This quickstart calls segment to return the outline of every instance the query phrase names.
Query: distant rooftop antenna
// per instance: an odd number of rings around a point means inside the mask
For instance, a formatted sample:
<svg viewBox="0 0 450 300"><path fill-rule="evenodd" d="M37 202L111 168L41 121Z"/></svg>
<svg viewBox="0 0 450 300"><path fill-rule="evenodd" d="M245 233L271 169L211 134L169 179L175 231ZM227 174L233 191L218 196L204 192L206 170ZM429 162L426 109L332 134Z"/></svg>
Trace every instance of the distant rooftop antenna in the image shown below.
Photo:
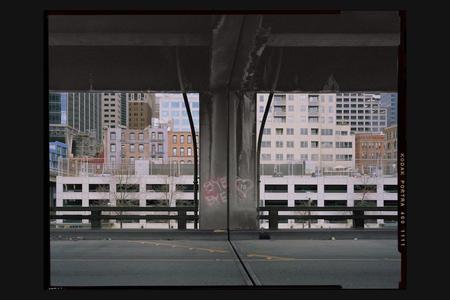
<svg viewBox="0 0 450 300"><path fill-rule="evenodd" d="M339 91L339 85L336 80L333 74L331 74L328 79L323 88L323 91Z"/></svg>
<svg viewBox="0 0 450 300"><path fill-rule="evenodd" d="M92 92L93 88L93 75L91 71L89 74L89 88Z"/></svg>

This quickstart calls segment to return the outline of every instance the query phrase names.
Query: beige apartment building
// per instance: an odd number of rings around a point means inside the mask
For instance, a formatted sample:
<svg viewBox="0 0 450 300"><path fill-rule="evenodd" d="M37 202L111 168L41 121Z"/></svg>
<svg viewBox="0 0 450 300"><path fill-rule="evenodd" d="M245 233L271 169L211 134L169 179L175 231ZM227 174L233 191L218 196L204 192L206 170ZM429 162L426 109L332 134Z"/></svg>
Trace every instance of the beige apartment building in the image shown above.
<svg viewBox="0 0 450 300"><path fill-rule="evenodd" d="M102 128L115 128L116 126L123 125L121 119L122 112L122 108L121 93L109 92L102 93L101 99L102 107Z"/></svg>
<svg viewBox="0 0 450 300"><path fill-rule="evenodd" d="M272 103L265 126L261 147L261 164L305 163L306 173L329 170L355 170L355 138L350 129L350 125L336 125L336 94L330 93L312 93L310 94L275 94L273 98ZM257 127L258 133L269 94L257 94Z"/></svg>

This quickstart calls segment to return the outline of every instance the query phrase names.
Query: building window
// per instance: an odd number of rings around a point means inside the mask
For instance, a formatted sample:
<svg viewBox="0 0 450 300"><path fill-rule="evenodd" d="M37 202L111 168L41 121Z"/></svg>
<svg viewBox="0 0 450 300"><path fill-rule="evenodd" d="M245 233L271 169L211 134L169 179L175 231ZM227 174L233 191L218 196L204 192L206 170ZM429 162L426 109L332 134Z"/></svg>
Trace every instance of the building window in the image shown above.
<svg viewBox="0 0 450 300"><path fill-rule="evenodd" d="M290 161L294 160L294 154L287 154L286 156L286 160Z"/></svg>
<svg viewBox="0 0 450 300"><path fill-rule="evenodd" d="M261 143L261 147L268 148L266 147L271 147L271 141L262 141Z"/></svg>
<svg viewBox="0 0 450 300"><path fill-rule="evenodd" d="M110 152L116 152L116 144L111 144L110 147Z"/></svg>
<svg viewBox="0 0 450 300"><path fill-rule="evenodd" d="M333 161L333 155L331 154L322 154L321 156L321 160L324 161Z"/></svg>
<svg viewBox="0 0 450 300"><path fill-rule="evenodd" d="M177 156L177 149L178 148L174 147L172 149L172 154L173 156Z"/></svg>
<svg viewBox="0 0 450 300"><path fill-rule="evenodd" d="M288 191L288 185L282 184L266 184L264 187L266 193L287 193Z"/></svg>
<svg viewBox="0 0 450 300"><path fill-rule="evenodd" d="M337 154L336 157L336 161L351 161L352 159L352 155L344 154Z"/></svg>
<svg viewBox="0 0 450 300"><path fill-rule="evenodd" d="M324 192L327 193L347 193L347 185L324 185Z"/></svg>
<svg viewBox="0 0 450 300"><path fill-rule="evenodd" d="M159 140L163 140L163 133L158 133L158 138Z"/></svg>
<svg viewBox="0 0 450 300"><path fill-rule="evenodd" d="M192 137L193 136L189 135L187 137L187 143L190 144L192 143Z"/></svg>
<svg viewBox="0 0 450 300"><path fill-rule="evenodd" d="M187 154L188 156L192 156L192 151L191 147L188 147L187 150Z"/></svg>
<svg viewBox="0 0 450 300"><path fill-rule="evenodd" d="M397 193L398 190L397 185L384 185L383 188L385 193Z"/></svg>
<svg viewBox="0 0 450 300"><path fill-rule="evenodd" d="M263 133L265 135L270 135L271 133L271 129L269 128L264 128Z"/></svg>
<svg viewBox="0 0 450 300"><path fill-rule="evenodd" d="M63 207L81 207L82 205L82 200L80 199L63 199Z"/></svg>
<svg viewBox="0 0 450 300"><path fill-rule="evenodd" d="M294 187L295 193L304 193L308 192L317 193L317 185L295 185Z"/></svg>
<svg viewBox="0 0 450 300"><path fill-rule="evenodd" d="M286 146L287 144L287 148L294 148L294 141L287 141Z"/></svg>
<svg viewBox="0 0 450 300"><path fill-rule="evenodd" d="M82 184L64 184L63 187L63 192L82 192Z"/></svg>
<svg viewBox="0 0 450 300"><path fill-rule="evenodd" d="M183 144L184 142L184 135L180 135L180 144Z"/></svg>
<svg viewBox="0 0 450 300"><path fill-rule="evenodd" d="M312 154L311 156L311 160L314 161L318 161L319 159L319 155L317 154Z"/></svg>
<svg viewBox="0 0 450 300"><path fill-rule="evenodd" d="M139 152L142 153L144 152L144 145L143 144L139 144Z"/></svg>
<svg viewBox="0 0 450 300"><path fill-rule="evenodd" d="M319 144L319 142L317 141L311 141L311 148L318 148Z"/></svg>
<svg viewBox="0 0 450 300"><path fill-rule="evenodd" d="M321 147L324 148L332 148L333 146L333 142L329 141L325 141L321 142Z"/></svg>
<svg viewBox="0 0 450 300"><path fill-rule="evenodd" d="M282 148L283 146L283 142L281 141L276 141L276 148Z"/></svg>
<svg viewBox="0 0 450 300"><path fill-rule="evenodd" d="M300 134L303 135L308 135L308 128L300 128Z"/></svg>
<svg viewBox="0 0 450 300"><path fill-rule="evenodd" d="M308 154L300 154L300 159L303 160L308 160Z"/></svg>
<svg viewBox="0 0 450 300"><path fill-rule="evenodd" d="M184 147L180 147L180 156L184 156Z"/></svg>
<svg viewBox="0 0 450 300"><path fill-rule="evenodd" d="M177 143L177 137L178 136L174 135L172 137L172 143L175 144Z"/></svg>
<svg viewBox="0 0 450 300"><path fill-rule="evenodd" d="M375 185L354 185L354 193L376 193L377 191L377 186Z"/></svg>
<svg viewBox="0 0 450 300"><path fill-rule="evenodd" d="M115 132L111 132L110 134L110 138L111 140L115 140L116 138L116 133Z"/></svg>
<svg viewBox="0 0 450 300"><path fill-rule="evenodd" d="M134 144L130 144L129 151L133 153L134 151L135 153L135 145Z"/></svg>
<svg viewBox="0 0 450 300"><path fill-rule="evenodd" d="M144 134L143 133L139 133L139 140L143 140L144 138Z"/></svg>
<svg viewBox="0 0 450 300"><path fill-rule="evenodd" d="M319 131L319 129L317 128L311 128L311 135L318 135Z"/></svg>
<svg viewBox="0 0 450 300"><path fill-rule="evenodd" d="M287 135L293 135L294 133L294 128L287 128Z"/></svg>
<svg viewBox="0 0 450 300"><path fill-rule="evenodd" d="M283 135L283 128L276 128L276 135Z"/></svg>
<svg viewBox="0 0 450 300"><path fill-rule="evenodd" d="M308 148L308 141L301 141L300 143L300 147L303 148Z"/></svg>
<svg viewBox="0 0 450 300"><path fill-rule="evenodd" d="M131 133L130 134L130 138L131 140L135 140L135 133L133 132Z"/></svg>
<svg viewBox="0 0 450 300"><path fill-rule="evenodd" d="M333 130L331 129L321 129L321 135L333 135Z"/></svg>
<svg viewBox="0 0 450 300"><path fill-rule="evenodd" d="M282 161L283 159L283 154L276 154L276 160L278 161Z"/></svg>
<svg viewBox="0 0 450 300"><path fill-rule="evenodd" d="M110 190L110 185L108 184L89 184L89 192L109 192Z"/></svg>
<svg viewBox="0 0 450 300"><path fill-rule="evenodd" d="M261 157L262 160L270 161L271 159L271 154L262 154Z"/></svg>

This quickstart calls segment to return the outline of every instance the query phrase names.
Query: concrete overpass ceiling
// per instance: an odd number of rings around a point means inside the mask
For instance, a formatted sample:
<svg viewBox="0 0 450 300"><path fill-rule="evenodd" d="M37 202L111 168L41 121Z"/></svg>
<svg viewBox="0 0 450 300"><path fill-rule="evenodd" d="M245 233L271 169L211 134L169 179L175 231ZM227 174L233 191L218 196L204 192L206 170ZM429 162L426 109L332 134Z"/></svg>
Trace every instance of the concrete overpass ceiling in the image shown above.
<svg viewBox="0 0 450 300"><path fill-rule="evenodd" d="M342 90L366 90L395 91L397 87L397 55L400 38L400 19L397 12L378 12L348 12L323 14L279 15L265 15L261 18L256 15L227 15L225 19L217 15L49 15L49 88L53 90L88 90L91 86L95 90L134 90L179 91L175 62L175 47L179 47L185 85L189 91L206 91L230 81L233 88L254 89L264 91L271 89L276 48L283 47L283 61L277 91L306 91L321 90L332 76ZM215 33L214 28L222 28Z"/></svg>

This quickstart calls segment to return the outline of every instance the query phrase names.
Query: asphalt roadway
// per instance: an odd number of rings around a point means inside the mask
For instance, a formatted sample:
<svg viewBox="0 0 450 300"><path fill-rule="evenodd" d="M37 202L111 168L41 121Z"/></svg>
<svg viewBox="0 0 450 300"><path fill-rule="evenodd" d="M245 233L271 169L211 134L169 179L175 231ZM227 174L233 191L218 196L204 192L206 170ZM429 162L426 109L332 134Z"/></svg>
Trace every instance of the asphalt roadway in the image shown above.
<svg viewBox="0 0 450 300"><path fill-rule="evenodd" d="M397 251L397 241L393 239L381 240L239 240L232 242L243 263L242 265L228 241L210 240L84 240L51 240L50 245L50 279L52 287L123 286L248 286L252 285L271 286L301 286L305 285L326 286L339 286L352 289L369 288L398 288L400 277L400 257Z"/></svg>

